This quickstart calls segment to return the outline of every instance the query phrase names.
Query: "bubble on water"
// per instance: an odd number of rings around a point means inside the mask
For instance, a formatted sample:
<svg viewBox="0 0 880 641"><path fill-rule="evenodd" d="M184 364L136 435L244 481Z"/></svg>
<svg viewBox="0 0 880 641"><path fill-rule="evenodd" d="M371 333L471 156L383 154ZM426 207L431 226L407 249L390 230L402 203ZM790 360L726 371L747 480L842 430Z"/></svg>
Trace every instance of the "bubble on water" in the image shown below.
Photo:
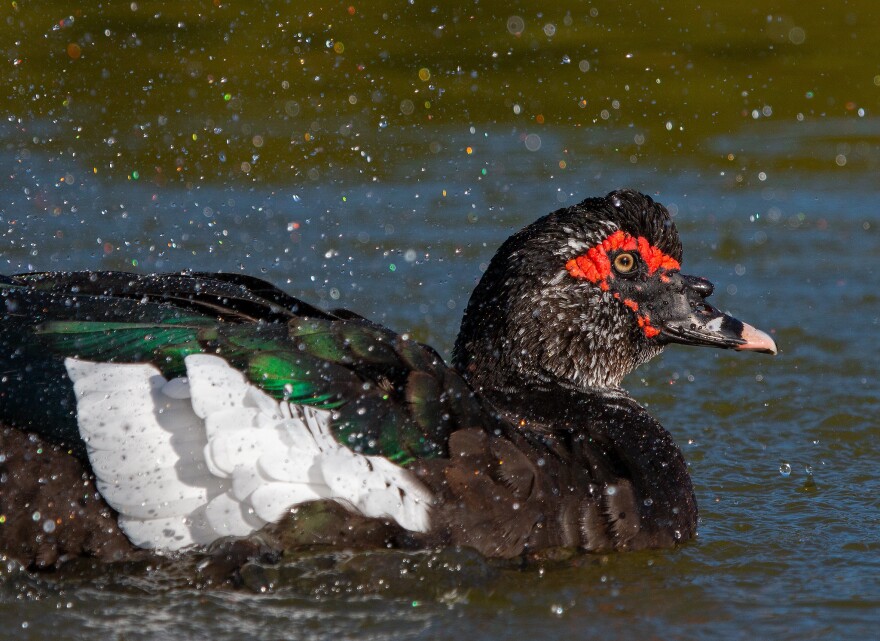
<svg viewBox="0 0 880 641"><path fill-rule="evenodd" d="M780 474L784 477L790 476L792 469L789 463L782 463L779 468Z"/></svg>
<svg viewBox="0 0 880 641"><path fill-rule="evenodd" d="M551 604L551 611L554 615L559 616L563 615L564 613L564 609L562 605L557 604L553 604L552 606Z"/></svg>

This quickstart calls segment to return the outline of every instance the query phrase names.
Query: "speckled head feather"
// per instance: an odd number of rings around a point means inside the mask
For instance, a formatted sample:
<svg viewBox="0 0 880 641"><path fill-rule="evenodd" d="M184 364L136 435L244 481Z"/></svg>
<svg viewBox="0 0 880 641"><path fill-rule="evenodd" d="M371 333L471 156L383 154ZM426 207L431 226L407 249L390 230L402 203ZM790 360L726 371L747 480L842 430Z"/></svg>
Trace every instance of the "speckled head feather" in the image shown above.
<svg viewBox="0 0 880 641"><path fill-rule="evenodd" d="M624 375L662 351L663 344L652 337L634 309L638 305L602 283L578 276L565 266L598 246L618 231L633 243L640 239L643 247L664 255L669 265L681 263L682 248L678 233L667 209L643 194L630 190L620 190L553 212L521 230L501 246L475 290L468 305L454 352L454 364L474 386L488 393L509 391L525 387L544 388L554 385L580 389L616 389ZM643 309L641 318L648 318Z"/></svg>

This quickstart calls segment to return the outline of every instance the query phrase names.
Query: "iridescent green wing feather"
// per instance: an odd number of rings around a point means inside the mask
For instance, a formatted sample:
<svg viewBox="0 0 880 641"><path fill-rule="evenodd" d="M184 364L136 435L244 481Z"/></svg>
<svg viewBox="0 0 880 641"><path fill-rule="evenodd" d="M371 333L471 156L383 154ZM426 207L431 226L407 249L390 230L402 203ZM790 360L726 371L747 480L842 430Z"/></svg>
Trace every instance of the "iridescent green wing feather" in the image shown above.
<svg viewBox="0 0 880 641"><path fill-rule="evenodd" d="M74 356L86 360L114 362L140 362L149 361L157 364L166 377L182 376L185 372L184 359L188 354L204 353L204 345L217 337L217 329L209 319L193 318L182 322L152 323L137 323L81 321L51 321L34 327L35 335L59 354Z"/></svg>

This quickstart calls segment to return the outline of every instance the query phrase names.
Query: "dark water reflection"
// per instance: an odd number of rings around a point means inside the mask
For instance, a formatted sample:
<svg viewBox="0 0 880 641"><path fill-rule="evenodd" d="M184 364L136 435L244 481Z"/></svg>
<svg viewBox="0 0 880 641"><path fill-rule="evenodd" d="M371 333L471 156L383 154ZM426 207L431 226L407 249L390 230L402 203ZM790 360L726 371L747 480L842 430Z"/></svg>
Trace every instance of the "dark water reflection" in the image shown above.
<svg viewBox="0 0 880 641"><path fill-rule="evenodd" d="M395 638L868 638L876 628L880 603L880 485L876 473L880 394L875 344L880 320L877 267L880 223L875 194L879 161L878 79L872 47L878 9L868 0L837 6L707 2L695 7L597 2L558 9L535 3L483 2L461 10L419 3L265 3L258 6L142 3L73 10L60 3L14 3L3 10L4 65L0 95L0 262L5 272L35 269L244 270L326 306L344 305L448 351L480 267L510 232L551 210L623 185L643 189L673 208L685 243L685 269L716 282L716 304L774 334L782 350L777 358L675 348L629 377L628 386L673 433L691 464L702 515L698 542L673 552L581 557L522 569L483 560L466 551L418 554L316 555L251 569L242 591L201 589L192 565L172 563L104 568L74 567L55 575L28 575L10 563L0 574L0 638Z"/></svg>

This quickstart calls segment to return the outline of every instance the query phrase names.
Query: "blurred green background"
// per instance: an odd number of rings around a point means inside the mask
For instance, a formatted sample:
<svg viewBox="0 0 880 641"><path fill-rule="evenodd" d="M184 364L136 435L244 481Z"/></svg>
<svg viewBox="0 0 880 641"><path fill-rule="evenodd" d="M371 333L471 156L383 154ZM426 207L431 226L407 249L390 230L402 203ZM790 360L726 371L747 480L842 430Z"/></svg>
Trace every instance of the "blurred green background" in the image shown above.
<svg viewBox="0 0 880 641"><path fill-rule="evenodd" d="M531 148L550 130L561 136L542 156L545 173L582 171L600 150L604 162L648 163L664 170L681 163L725 174L730 182L754 182L757 172L822 170L855 163L878 166L877 130L867 137L846 125L874 113L880 96L880 65L877 53L880 7L871 0L823 3L788 2L500 2L451 3L414 1L332 2L31 2L20 0L4 3L0 40L5 55L0 103L7 149L69 157L102 178L195 184L228 180L269 185L337 178L366 181L381 177L417 156L430 157L449 146L448 128L465 125L515 128ZM784 167L767 167L758 155L725 138L746 130L776 138L779 144L826 119L840 119L841 124L826 136L818 135L812 154L792 153ZM476 144L454 150L464 167L499 163Z"/></svg>

